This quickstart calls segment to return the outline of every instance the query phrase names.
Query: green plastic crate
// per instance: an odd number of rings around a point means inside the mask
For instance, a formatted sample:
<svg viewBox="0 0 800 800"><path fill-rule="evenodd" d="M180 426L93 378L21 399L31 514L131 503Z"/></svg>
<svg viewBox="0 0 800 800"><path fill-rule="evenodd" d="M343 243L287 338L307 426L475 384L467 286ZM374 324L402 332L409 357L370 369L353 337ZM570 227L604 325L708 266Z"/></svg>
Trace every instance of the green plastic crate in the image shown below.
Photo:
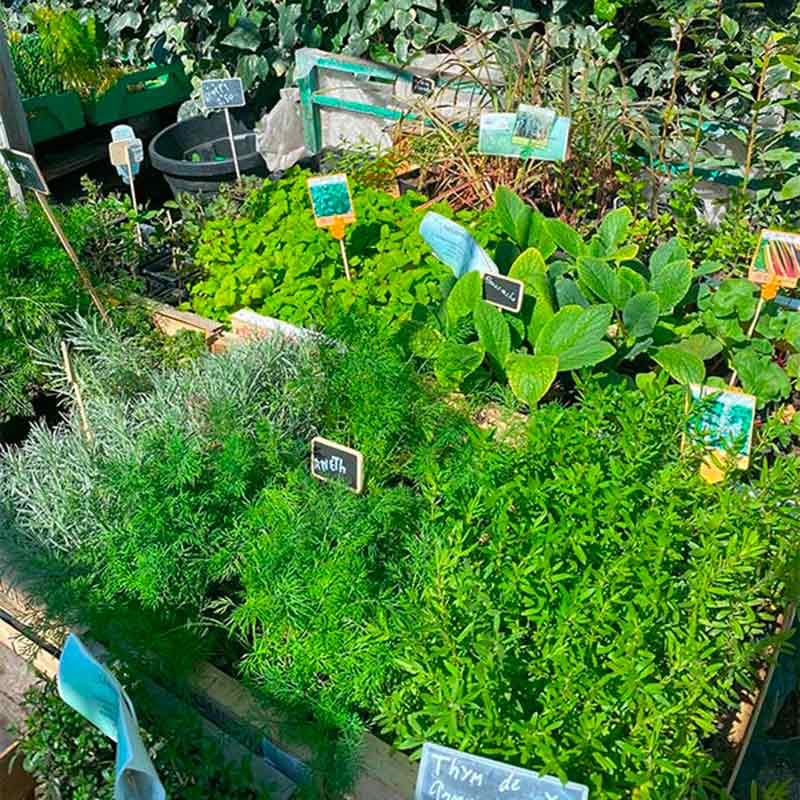
<svg viewBox="0 0 800 800"><path fill-rule="evenodd" d="M191 85L183 69L182 64L178 63L150 67L146 69L124 75L110 89L99 96L94 96L85 101L84 107L87 119L92 125L105 125L125 120L131 117L160 109L187 100L191 93Z"/></svg>
<svg viewBox="0 0 800 800"><path fill-rule="evenodd" d="M52 95L43 95L23 100L23 107L25 111L32 140L34 144L52 139L84 128L86 124L81 99L77 92L71 91Z"/></svg>

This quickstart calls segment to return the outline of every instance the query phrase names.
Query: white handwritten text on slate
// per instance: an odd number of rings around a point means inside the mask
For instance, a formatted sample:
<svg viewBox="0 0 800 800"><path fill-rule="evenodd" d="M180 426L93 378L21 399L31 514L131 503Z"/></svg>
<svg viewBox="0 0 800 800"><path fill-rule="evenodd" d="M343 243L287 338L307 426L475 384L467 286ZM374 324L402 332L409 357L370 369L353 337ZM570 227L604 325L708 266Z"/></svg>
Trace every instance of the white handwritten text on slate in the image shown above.
<svg viewBox="0 0 800 800"><path fill-rule="evenodd" d="M425 742L416 789L415 800L497 800L502 797L511 800L588 800L589 792L588 787L572 782L565 784L553 777L541 776L534 772Z"/></svg>

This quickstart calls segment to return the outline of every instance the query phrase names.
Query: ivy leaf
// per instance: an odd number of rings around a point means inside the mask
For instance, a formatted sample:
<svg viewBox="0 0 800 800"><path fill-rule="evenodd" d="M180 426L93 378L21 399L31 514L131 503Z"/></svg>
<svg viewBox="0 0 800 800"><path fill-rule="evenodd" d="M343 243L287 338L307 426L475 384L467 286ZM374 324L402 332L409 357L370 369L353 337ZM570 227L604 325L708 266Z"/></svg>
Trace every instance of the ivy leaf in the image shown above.
<svg viewBox="0 0 800 800"><path fill-rule="evenodd" d="M447 298L446 307L449 320L454 322L472 312L481 301L482 294L481 275L477 270L467 273L456 282Z"/></svg>
<svg viewBox="0 0 800 800"><path fill-rule="evenodd" d="M561 309L543 326L536 340L535 355L553 355L558 357L560 370L568 371L594 365L605 360L615 353L613 345L603 340L610 323L613 308L609 305L599 305L586 308L570 305Z"/></svg>
<svg viewBox="0 0 800 800"><path fill-rule="evenodd" d="M112 37L117 37L121 32L127 28L137 31L142 23L142 15L134 11L127 11L123 13L114 15L110 20L108 26L108 34Z"/></svg>
<svg viewBox="0 0 800 800"><path fill-rule="evenodd" d="M554 381L559 368L559 360L556 356L546 355L511 354L508 358L505 365L510 386L516 397L531 407L535 406L547 392Z"/></svg>
<svg viewBox="0 0 800 800"><path fill-rule="evenodd" d="M221 44L227 46L238 49L256 52L261 44L261 37L258 27L251 21L244 17L240 17L229 34L222 40Z"/></svg>
<svg viewBox="0 0 800 800"><path fill-rule="evenodd" d="M557 246L564 252L576 259L585 251L586 246L577 232L567 224L559 219L547 219L546 224L548 233Z"/></svg>
<svg viewBox="0 0 800 800"><path fill-rule="evenodd" d="M450 341L445 341L438 350L434 363L434 372L439 383L445 388L456 389L460 386L464 379L477 369L483 361L485 354L482 346L478 343L473 343L468 345L460 344Z"/></svg>
<svg viewBox="0 0 800 800"><path fill-rule="evenodd" d="M635 295L628 300L623 309L623 321L628 333L637 338L649 335L654 330L659 314L659 299L657 293L650 291L646 291Z"/></svg>
<svg viewBox="0 0 800 800"><path fill-rule="evenodd" d="M739 26L738 22L726 14L722 13L720 17L720 24L723 30L726 34L731 41L736 38L739 32Z"/></svg>
<svg viewBox="0 0 800 800"><path fill-rule="evenodd" d="M768 357L760 355L748 347L740 351L733 356L733 363L744 391L757 397L759 407L781 400L788 396L791 391L791 383L785 371Z"/></svg>
<svg viewBox="0 0 800 800"><path fill-rule="evenodd" d="M520 248L525 248L528 242L532 210L517 194L505 187L500 186L495 191L495 212L504 232L514 240Z"/></svg>
<svg viewBox="0 0 800 800"><path fill-rule="evenodd" d="M502 312L489 304L483 302L478 304L473 313L473 320L482 346L492 361L494 367L500 374L504 374L503 366L511 350L511 340L510 329Z"/></svg>
<svg viewBox="0 0 800 800"><path fill-rule="evenodd" d="M653 359L677 382L683 384L695 383L702 384L705 378L705 368L702 360L696 355L673 345L667 345L657 349L653 355Z"/></svg>

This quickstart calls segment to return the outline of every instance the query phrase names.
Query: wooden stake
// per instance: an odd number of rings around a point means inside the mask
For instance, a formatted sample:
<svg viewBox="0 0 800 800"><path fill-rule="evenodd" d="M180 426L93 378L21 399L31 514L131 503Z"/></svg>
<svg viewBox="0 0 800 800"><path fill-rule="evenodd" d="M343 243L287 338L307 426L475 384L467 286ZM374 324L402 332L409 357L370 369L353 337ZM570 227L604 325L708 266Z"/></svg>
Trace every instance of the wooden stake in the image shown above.
<svg viewBox="0 0 800 800"><path fill-rule="evenodd" d="M46 196L39 192L33 191L36 197L55 232L60 242L76 269L82 281L94 304L104 321L110 325L111 321L109 316L92 283L89 275L81 265L75 252L63 231L48 202Z"/></svg>
<svg viewBox="0 0 800 800"><path fill-rule="evenodd" d="M88 444L93 443L93 433L89 425L87 416L80 388L75 378L66 341L61 340L61 350L64 367L67 380L73 392L81 421L81 430Z"/></svg>
<svg viewBox="0 0 800 800"><path fill-rule="evenodd" d="M771 300L776 297L779 286L779 282L775 275L768 282L762 286L758 304L752 321L747 333L747 339L750 340L754 333L766 300ZM729 383L729 387L733 387L737 381L738 373L734 368Z"/></svg>
<svg viewBox="0 0 800 800"><path fill-rule="evenodd" d="M340 248L344 266L345 273L348 281L352 280L347 256L343 238L339 239Z"/></svg>
<svg viewBox="0 0 800 800"><path fill-rule="evenodd" d="M242 181L235 142L233 134L229 109L224 107L224 112L233 159L238 183L241 187Z"/></svg>

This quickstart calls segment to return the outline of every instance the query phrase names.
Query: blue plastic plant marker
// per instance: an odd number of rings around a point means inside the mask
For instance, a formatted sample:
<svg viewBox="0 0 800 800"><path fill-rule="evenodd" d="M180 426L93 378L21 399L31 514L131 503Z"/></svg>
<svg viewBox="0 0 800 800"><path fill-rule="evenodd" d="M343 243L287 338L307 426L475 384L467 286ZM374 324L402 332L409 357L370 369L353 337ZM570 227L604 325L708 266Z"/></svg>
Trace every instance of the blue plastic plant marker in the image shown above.
<svg viewBox="0 0 800 800"><path fill-rule="evenodd" d="M420 234L429 245L437 258L451 268L458 279L471 270L489 274L500 274L497 266L465 228L435 212L428 212L420 224Z"/></svg>
<svg viewBox="0 0 800 800"><path fill-rule="evenodd" d="M137 720L131 703L124 690L112 673L95 659L75 634L69 634L59 662L57 681L59 694L66 703L95 725L117 744L114 800L166 800L165 791L139 735Z"/></svg>
<svg viewBox="0 0 800 800"><path fill-rule="evenodd" d="M144 150L142 140L136 137L135 133L132 127L128 125L118 125L111 129L112 141L130 141L130 157L133 174L135 176L139 173L141 164L144 158ZM127 166L116 166L117 171L124 183L129 184L129 179Z"/></svg>

